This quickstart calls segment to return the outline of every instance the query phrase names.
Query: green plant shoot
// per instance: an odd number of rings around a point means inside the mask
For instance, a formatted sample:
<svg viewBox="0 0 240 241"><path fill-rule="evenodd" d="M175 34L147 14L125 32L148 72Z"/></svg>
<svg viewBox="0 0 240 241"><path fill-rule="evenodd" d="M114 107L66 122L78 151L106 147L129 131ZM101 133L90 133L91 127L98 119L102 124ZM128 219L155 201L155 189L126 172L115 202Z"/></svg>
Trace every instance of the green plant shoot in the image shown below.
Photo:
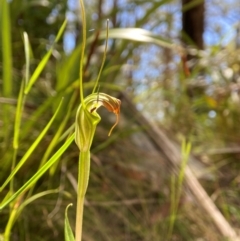
<svg viewBox="0 0 240 241"><path fill-rule="evenodd" d="M104 106L108 110L116 114L117 118L115 123L110 130L108 135L110 135L114 127L117 125L119 118L121 101L111 96L104 93L95 93L96 88L102 71L105 60L107 49L107 42L106 40L105 51L102 64L98 75L97 80L93 89L93 93L88 96L84 99L83 92L83 68L84 56L86 41L86 22L84 4L83 0L80 0L80 4L82 20L83 35L82 44L82 50L80 60L79 87L80 85L80 100L81 102L76 115L75 128L75 141L80 150L78 172L77 206L75 229L75 241L81 241L82 237L82 224L83 220L84 200L88 184L89 179L90 167L90 150L95 132L97 124L100 122L101 118L97 112L99 107ZM74 241L73 235L69 226L67 218L67 210L66 208L65 225L65 241ZM108 24L107 26L107 40L108 38Z"/></svg>
<svg viewBox="0 0 240 241"><path fill-rule="evenodd" d="M86 192L88 184L90 169L90 150L97 124L100 122L101 118L96 111L99 107L104 106L108 110L114 113L117 117L116 122L110 130L109 135L110 135L113 129L117 124L119 119L120 107L121 101L115 98L104 93L95 93L88 96L84 99L84 104L85 105L81 104L77 112L75 126L75 141L80 151L79 159L78 188L78 193L76 223L76 229L75 240L81 241L82 231L82 223L83 211L84 199Z"/></svg>

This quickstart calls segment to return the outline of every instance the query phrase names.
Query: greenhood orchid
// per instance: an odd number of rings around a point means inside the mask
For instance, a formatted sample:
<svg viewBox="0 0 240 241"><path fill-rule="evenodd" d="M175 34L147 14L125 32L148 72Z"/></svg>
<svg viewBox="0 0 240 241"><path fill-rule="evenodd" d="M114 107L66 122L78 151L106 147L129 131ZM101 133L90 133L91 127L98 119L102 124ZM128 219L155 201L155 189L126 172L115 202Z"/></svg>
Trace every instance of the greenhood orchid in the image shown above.
<svg viewBox="0 0 240 241"><path fill-rule="evenodd" d="M84 203L84 198L87 190L89 178L90 170L90 150L97 124L100 122L101 118L97 111L99 107L103 106L109 111L114 113L117 118L115 123L110 130L108 135L110 135L113 129L117 124L119 120L120 109L121 101L118 99L104 93L93 93L88 96L82 100L77 112L76 116L75 127L75 141L80 151L79 159L78 182L78 188L77 209L75 235L75 241L80 241L82 236L82 227ZM65 232L66 234L70 229L69 225L66 225ZM67 240L73 241L71 237L72 233Z"/></svg>
<svg viewBox="0 0 240 241"><path fill-rule="evenodd" d="M92 94L91 94L84 98L83 92L83 70L84 56L86 41L86 19L85 15L84 2L83 0L79 0L81 12L83 31L82 50L80 60L79 85L80 89L80 98L81 102L79 107L77 111L75 123L75 141L80 151L79 155L78 172L77 202L76 218L75 229L75 239L68 221L67 214L65 220L65 241L82 241L82 225L83 221L84 201L88 185L90 172L91 156L90 150L95 132L97 124L100 122L101 118L97 111L99 107L104 106L108 111L112 112L117 116L116 121L110 130L108 135L110 135L114 127L118 124L119 118L121 101L118 99L104 93L95 92L103 69L107 51L107 42L106 40L104 54L102 63ZM108 20L107 23L107 32L106 39L108 39Z"/></svg>
<svg viewBox="0 0 240 241"><path fill-rule="evenodd" d="M76 117L75 128L75 141L80 150L80 151L84 152L90 149L97 124L100 122L101 118L97 112L97 109L102 106L103 106L109 111L115 114L117 118L115 123L110 130L108 135L110 135L113 129L117 125L119 118L121 101L118 99L104 93L94 93L84 98L84 103L79 106Z"/></svg>

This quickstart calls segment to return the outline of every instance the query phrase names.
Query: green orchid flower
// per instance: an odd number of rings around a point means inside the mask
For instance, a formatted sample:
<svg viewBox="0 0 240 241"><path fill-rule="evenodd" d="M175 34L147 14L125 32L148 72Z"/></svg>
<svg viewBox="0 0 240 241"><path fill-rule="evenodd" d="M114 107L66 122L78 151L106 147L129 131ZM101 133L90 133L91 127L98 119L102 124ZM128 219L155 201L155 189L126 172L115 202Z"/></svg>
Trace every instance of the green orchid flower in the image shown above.
<svg viewBox="0 0 240 241"><path fill-rule="evenodd" d="M67 217L67 210L66 208L65 221L65 241L82 241L82 227L83 219L84 203L85 195L87 190L89 179L91 158L90 151L97 124L100 122L101 118L97 111L99 107L104 106L108 111L112 112L117 116L116 121L110 130L108 135L110 135L115 126L118 124L119 118L121 101L118 99L104 93L96 93L95 91L98 85L99 80L103 69L106 57L107 49L107 42L106 40L102 64L100 68L92 94L84 98L83 93L83 78L84 56L85 49L86 43L86 21L84 4L84 0L79 0L82 20L82 37L83 35L82 44L82 49L80 59L79 84L80 90L80 97L81 103L77 111L75 125L75 141L80 151L79 155L78 172L77 202L76 218L75 229L75 238L74 236ZM108 19L107 22L107 33L106 38L108 41Z"/></svg>
<svg viewBox="0 0 240 241"><path fill-rule="evenodd" d="M90 150L97 124L100 122L101 118L97 112L97 109L102 106L103 106L109 111L115 114L117 118L115 123L109 132L109 136L116 125L117 125L119 118L121 101L118 99L104 93L94 93L84 98L84 103L79 106L76 117L75 128L75 141L81 152L84 152Z"/></svg>
<svg viewBox="0 0 240 241"><path fill-rule="evenodd" d="M115 126L118 124L119 118L121 101L118 99L104 93L93 93L82 100L77 112L76 116L75 127L75 141L80 151L79 159L78 180L77 206L76 222L75 233L75 241L80 241L82 237L82 222L84 206L84 200L88 185L89 180L90 168L90 150L95 132L97 124L100 122L101 118L97 111L99 107L103 106L109 111L114 113L117 117L115 123L110 130L108 135L110 135ZM73 241L71 229L66 221L65 234L70 238L65 241ZM71 235L67 235L70 231Z"/></svg>

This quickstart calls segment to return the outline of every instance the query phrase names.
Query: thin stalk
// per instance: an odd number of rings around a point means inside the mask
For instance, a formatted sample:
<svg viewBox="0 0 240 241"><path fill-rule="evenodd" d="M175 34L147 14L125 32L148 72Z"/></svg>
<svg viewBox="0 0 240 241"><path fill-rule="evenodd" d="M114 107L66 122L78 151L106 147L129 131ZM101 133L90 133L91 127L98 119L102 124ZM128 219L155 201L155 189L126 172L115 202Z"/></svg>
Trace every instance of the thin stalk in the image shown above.
<svg viewBox="0 0 240 241"><path fill-rule="evenodd" d="M89 179L90 167L90 152L89 150L85 152L80 152L79 158L78 175L78 181L77 200L77 209L76 220L75 237L75 241L81 241L82 237L82 230L83 218L84 204L84 200L88 184Z"/></svg>
<svg viewBox="0 0 240 241"><path fill-rule="evenodd" d="M4 235L4 239L5 241L9 241L10 239L10 237L12 226L14 222L15 217L17 212L16 209L13 209L11 212L11 213L6 226L5 228Z"/></svg>
<svg viewBox="0 0 240 241"><path fill-rule="evenodd" d="M45 152L42 159L41 158L40 164L38 169L39 169L46 163L49 158L49 157L53 150L60 141L60 137L69 119L71 111L72 111L72 107L76 98L76 94L75 92L72 96L72 97L68 106L67 107L67 112L60 125L52 140L48 146L48 147ZM31 188L28 193L28 197L31 197L36 184L35 182ZM53 172L53 170L55 170L57 163L56 163L50 168L49 172L51 176Z"/></svg>
<svg viewBox="0 0 240 241"><path fill-rule="evenodd" d="M77 201L76 226L75 231L75 241L81 241L82 237L83 212L84 208L84 199L88 183L90 167L90 150L85 151L87 152L80 152L79 158L78 173L78 180ZM82 23L82 49L80 59L79 81L80 93L80 101L84 109L85 107L86 109L85 105L83 91L83 73L84 59L86 43L86 20L84 2L83 0L79 0L80 6L81 15Z"/></svg>
<svg viewBox="0 0 240 241"><path fill-rule="evenodd" d="M84 59L86 43L86 18L85 14L84 1L82 0L80 0L80 9L82 17L81 16L82 22L82 48L80 60L79 80L80 84L80 97L81 103L84 107L85 106L84 102L83 89L83 73Z"/></svg>
<svg viewBox="0 0 240 241"><path fill-rule="evenodd" d="M176 180L174 174L171 178L171 204L170 211L171 209L170 216L170 221L168 229L167 238L166 240L171 240L171 238L175 221L176 219L177 208L178 204L178 200L176 200L177 193L176 192Z"/></svg>
<svg viewBox="0 0 240 241"><path fill-rule="evenodd" d="M13 154L12 165L11 170L14 170L16 164L16 160L18 152L19 142L19 134L20 130L21 122L22 115L25 101L24 88L25 84L24 81L22 81L20 91L19 93L17 105L15 118L14 127L13 147ZM12 194L14 191L14 178L12 178L10 182L10 190Z"/></svg>
<svg viewBox="0 0 240 241"><path fill-rule="evenodd" d="M10 216L8 220L7 224L4 231L4 241L8 241L10 240L10 236L12 228L18 212L18 208L22 198L22 196L20 196L18 200L15 203L11 211Z"/></svg>
<svg viewBox="0 0 240 241"><path fill-rule="evenodd" d="M39 168L40 168L45 164L49 157L52 151L55 147L59 141L59 139L69 119L72 109L73 106L75 102L76 98L77 97L75 91L74 93L71 97L69 104L68 102L67 110L63 119L55 135L49 145L43 156L42 160L41 160Z"/></svg>
<svg viewBox="0 0 240 241"><path fill-rule="evenodd" d="M104 51L102 63L98 74L97 79L94 86L92 93L95 93L97 87L99 82L100 77L102 73L103 68L105 63L107 53L108 43L109 27L109 19L107 19L107 29L106 34L105 49Z"/></svg>
<svg viewBox="0 0 240 241"><path fill-rule="evenodd" d="M191 143L188 143L184 140L182 143L182 150L181 148L182 159L179 174L177 180L176 179L174 175L171 179L171 208L170 221L170 225L168 231L167 240L170 240L173 232L174 225L176 220L181 196L182 192L183 183L185 174L185 170L188 162L191 149Z"/></svg>
<svg viewBox="0 0 240 241"><path fill-rule="evenodd" d="M10 8L10 4L7 0L3 0L1 1L0 2L0 25L1 23L0 30L0 35L2 46L1 50L2 56L2 67L1 65L2 71L1 69L2 74L1 78L2 86L1 94L5 97L11 97L12 95L13 84L12 79L12 57L11 34L11 18L9 8ZM0 131L4 131L4 138L3 145L4 149L7 149L9 145L10 139L10 132L9 123L11 122L10 115L10 107L7 105L3 105L2 109L3 111L3 126Z"/></svg>
<svg viewBox="0 0 240 241"><path fill-rule="evenodd" d="M19 138L21 123L24 106L26 96L24 93L25 86L29 79L29 61L30 57L29 50L29 44L28 37L27 33L24 32L23 37L24 35L24 46L26 63L25 74L25 80L22 80L22 81L19 93L17 104L15 119L14 128L13 147L13 157L11 170L14 170L16 164L18 151L19 143ZM14 177L13 177L10 182L10 190L12 194L14 191Z"/></svg>
<svg viewBox="0 0 240 241"><path fill-rule="evenodd" d="M21 123L25 100L26 95L24 93L25 84L26 84L29 78L29 58L28 37L26 33L24 31L24 43L25 53L26 63L25 78L25 82L23 79L22 81L19 93L15 117L14 127L13 146L13 154L11 170L12 171L14 170L16 165L18 152L19 142L19 138ZM4 240L8 241L9 240L12 227L13 227L14 221L16 218L17 210L19 203L17 202L19 201L10 203L10 214L7 225L6 224L4 235ZM14 176L10 181L10 193L13 194L14 192ZM21 195L20 198L21 200Z"/></svg>

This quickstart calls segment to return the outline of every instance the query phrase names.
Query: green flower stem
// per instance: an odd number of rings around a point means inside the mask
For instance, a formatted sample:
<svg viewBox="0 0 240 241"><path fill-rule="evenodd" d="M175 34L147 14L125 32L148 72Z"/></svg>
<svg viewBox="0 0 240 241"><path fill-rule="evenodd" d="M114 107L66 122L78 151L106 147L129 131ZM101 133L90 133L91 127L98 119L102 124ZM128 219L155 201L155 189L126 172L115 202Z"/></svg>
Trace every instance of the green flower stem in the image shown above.
<svg viewBox="0 0 240 241"><path fill-rule="evenodd" d="M80 59L79 79L80 83L80 100L82 105L84 106L83 86L83 72L84 62L84 58L86 43L86 32L87 32L85 11L84 2L83 0L79 0L80 6L81 15L82 23L82 49Z"/></svg>
<svg viewBox="0 0 240 241"><path fill-rule="evenodd" d="M79 158L78 175L78 181L77 200L77 209L76 220L75 237L75 241L81 241L82 237L82 228L83 218L84 204L84 200L88 184L89 179L90 167L90 150L86 150L88 151L80 152Z"/></svg>

